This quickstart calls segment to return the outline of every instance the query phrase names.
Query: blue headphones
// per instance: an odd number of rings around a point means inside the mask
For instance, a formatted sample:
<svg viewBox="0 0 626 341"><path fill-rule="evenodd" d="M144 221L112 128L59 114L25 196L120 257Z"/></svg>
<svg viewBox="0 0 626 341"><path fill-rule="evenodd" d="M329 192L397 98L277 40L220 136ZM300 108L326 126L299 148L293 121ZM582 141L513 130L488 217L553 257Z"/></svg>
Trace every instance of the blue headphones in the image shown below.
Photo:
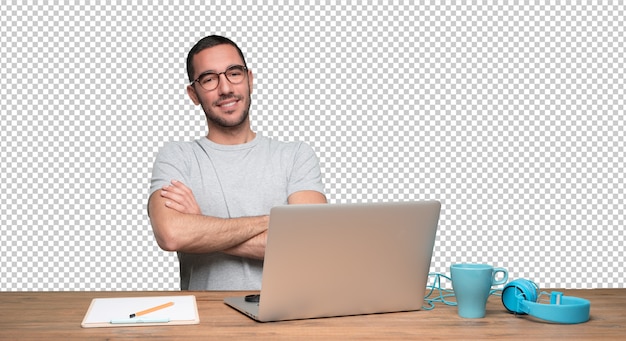
<svg viewBox="0 0 626 341"><path fill-rule="evenodd" d="M546 321L568 324L574 324L589 321L590 303L588 300L576 297L569 296L565 296L560 292L554 292L550 293L550 304L536 303L540 295L548 293L542 293L538 295L538 287L534 282L524 279L518 279L508 283L503 289L501 298L504 306L509 312L517 314L527 314Z"/></svg>

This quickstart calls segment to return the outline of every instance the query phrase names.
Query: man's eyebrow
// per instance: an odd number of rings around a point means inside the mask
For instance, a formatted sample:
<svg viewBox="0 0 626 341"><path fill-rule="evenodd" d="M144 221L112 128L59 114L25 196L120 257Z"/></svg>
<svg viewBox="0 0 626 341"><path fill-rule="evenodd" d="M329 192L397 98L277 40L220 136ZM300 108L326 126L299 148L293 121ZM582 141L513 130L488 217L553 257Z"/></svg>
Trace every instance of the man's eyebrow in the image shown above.
<svg viewBox="0 0 626 341"><path fill-rule="evenodd" d="M211 69L207 70L206 70L200 73L199 76L201 76L208 73L219 73L215 70ZM238 66L245 66L242 64L234 63L236 64L231 64L227 66L224 70L225 71L231 68L231 67Z"/></svg>
<svg viewBox="0 0 626 341"><path fill-rule="evenodd" d="M217 72L211 69L210 70L206 70L200 73L197 78L198 78L206 74L214 73L218 73Z"/></svg>

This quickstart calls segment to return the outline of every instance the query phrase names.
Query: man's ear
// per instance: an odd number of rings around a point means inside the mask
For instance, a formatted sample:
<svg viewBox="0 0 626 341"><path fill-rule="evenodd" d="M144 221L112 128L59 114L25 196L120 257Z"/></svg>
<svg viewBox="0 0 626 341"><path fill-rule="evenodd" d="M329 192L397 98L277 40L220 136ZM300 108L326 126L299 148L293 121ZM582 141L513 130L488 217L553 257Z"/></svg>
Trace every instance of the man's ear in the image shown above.
<svg viewBox="0 0 626 341"><path fill-rule="evenodd" d="M253 74L251 70L248 70L248 74L249 90L250 94L252 94L253 90Z"/></svg>
<svg viewBox="0 0 626 341"><path fill-rule="evenodd" d="M194 87L193 88L193 84L191 84L187 86L187 93L190 98L195 105L199 105L200 103L198 96Z"/></svg>

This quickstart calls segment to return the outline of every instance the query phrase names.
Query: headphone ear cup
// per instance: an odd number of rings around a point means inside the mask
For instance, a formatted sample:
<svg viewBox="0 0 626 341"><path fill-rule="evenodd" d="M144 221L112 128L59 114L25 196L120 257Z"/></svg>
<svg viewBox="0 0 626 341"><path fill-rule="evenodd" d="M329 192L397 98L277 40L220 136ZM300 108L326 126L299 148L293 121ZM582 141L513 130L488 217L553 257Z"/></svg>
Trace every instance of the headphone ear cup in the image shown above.
<svg viewBox="0 0 626 341"><path fill-rule="evenodd" d="M524 301L537 302L537 293L538 289L536 284L534 282L524 279L517 279L508 283L503 289L501 298L504 306L510 313L523 314L527 313L522 308L522 302Z"/></svg>

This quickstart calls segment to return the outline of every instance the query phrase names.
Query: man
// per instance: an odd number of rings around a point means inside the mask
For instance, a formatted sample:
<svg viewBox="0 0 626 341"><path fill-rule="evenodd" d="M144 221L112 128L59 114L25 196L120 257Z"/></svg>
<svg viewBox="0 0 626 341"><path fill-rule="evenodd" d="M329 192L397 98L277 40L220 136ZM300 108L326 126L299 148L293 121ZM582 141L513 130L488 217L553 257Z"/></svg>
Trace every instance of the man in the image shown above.
<svg viewBox="0 0 626 341"><path fill-rule="evenodd" d="M256 290L260 288L270 209L278 204L326 203L318 159L310 147L302 143L285 143L272 140L252 131L250 124L249 111L253 86L253 74L247 67L243 54L235 42L220 36L209 36L200 40L188 54L187 69L190 83L187 87L187 93L194 104L202 106L208 125L208 135L191 142L171 142L162 147L155 160L148 204L148 211L157 243L164 250L178 252L182 290Z"/></svg>

